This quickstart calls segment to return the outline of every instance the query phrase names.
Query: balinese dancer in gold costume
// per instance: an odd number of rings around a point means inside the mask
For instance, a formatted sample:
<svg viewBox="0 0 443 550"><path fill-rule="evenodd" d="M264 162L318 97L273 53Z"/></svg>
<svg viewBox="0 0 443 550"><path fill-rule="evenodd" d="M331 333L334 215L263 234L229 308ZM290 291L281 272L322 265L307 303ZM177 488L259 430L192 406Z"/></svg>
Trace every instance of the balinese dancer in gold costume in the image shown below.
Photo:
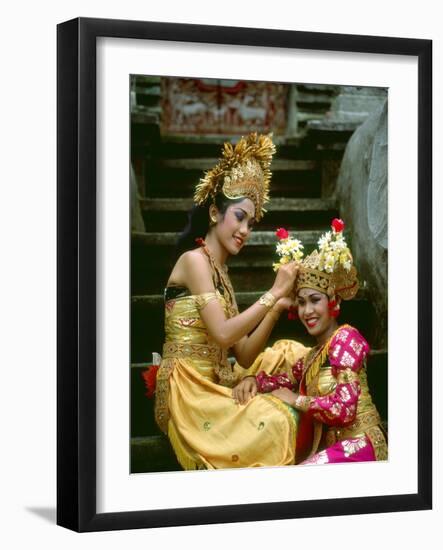
<svg viewBox="0 0 443 550"><path fill-rule="evenodd" d="M296 409L301 415L297 438L297 463L310 464L382 460L387 460L387 443L378 413L369 393L366 372L366 359L370 346L355 327L337 324L341 300L349 300L355 296L359 288L356 271L351 254L343 236L344 222L335 218L330 231L319 239L319 249L300 261L300 268L296 284L297 315L309 333L318 343L289 369L270 376L263 371L255 377L244 378L235 389L239 400L245 404L253 395L270 393ZM300 246L292 246L298 242L286 233L277 250L283 252L282 258L291 257L291 245L294 253L300 255ZM266 365L266 352L257 358L258 367Z"/></svg>
<svg viewBox="0 0 443 550"><path fill-rule="evenodd" d="M179 242L181 253L170 275L165 292L165 329L166 335L161 364L157 374L155 411L157 424L168 435L179 462L184 469L207 469L295 464L296 412L280 399L270 394L258 396L243 406L233 399L232 388L242 377L264 346L281 312L288 307L288 296L293 290L298 268L295 262L288 263L278 271L272 288L248 309L239 313L225 263L229 256L238 254L245 245L255 222L261 219L268 198L271 160L275 150L271 136L252 133L233 146L225 142L222 159L201 179L194 196L194 207L188 225ZM286 358L292 364L304 353L303 345L286 342ZM237 358L238 364L232 367L228 361L228 349Z"/></svg>

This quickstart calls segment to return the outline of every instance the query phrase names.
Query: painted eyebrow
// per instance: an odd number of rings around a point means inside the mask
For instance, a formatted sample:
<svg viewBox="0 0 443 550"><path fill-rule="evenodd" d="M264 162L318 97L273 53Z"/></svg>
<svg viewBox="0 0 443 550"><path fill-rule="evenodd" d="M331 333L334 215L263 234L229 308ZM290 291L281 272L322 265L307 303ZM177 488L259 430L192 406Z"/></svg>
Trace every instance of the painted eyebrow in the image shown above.
<svg viewBox="0 0 443 550"><path fill-rule="evenodd" d="M297 295L297 298L302 299L304 299L309 298L314 296L319 297L321 298L321 294L316 292L313 292L313 293L306 295L308 296L303 296Z"/></svg>
<svg viewBox="0 0 443 550"><path fill-rule="evenodd" d="M242 208L240 207L236 207L236 210L239 210L245 213L248 217L253 218L254 218L254 215L251 214Z"/></svg>

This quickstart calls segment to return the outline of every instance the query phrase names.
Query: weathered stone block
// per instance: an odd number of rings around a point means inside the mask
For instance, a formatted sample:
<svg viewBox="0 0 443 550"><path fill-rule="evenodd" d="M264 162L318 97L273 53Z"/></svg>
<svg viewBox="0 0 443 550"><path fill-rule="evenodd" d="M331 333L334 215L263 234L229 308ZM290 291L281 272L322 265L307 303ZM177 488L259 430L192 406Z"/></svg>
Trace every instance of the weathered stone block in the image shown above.
<svg viewBox="0 0 443 550"><path fill-rule="evenodd" d="M387 169L387 101L382 108L376 111L355 131L346 148L337 183L337 198L341 205L341 213L352 236L352 248L354 259L359 270L360 278L367 281L371 299L376 310L379 320L377 339L377 346L385 347L387 338L387 245Z"/></svg>

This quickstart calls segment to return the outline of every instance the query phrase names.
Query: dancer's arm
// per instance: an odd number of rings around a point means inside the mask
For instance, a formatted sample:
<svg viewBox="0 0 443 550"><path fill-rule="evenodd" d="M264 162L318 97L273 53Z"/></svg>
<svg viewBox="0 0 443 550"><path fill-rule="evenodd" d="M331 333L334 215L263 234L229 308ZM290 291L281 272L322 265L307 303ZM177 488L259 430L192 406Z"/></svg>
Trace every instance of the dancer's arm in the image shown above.
<svg viewBox="0 0 443 550"><path fill-rule="evenodd" d="M218 300L212 299L200 310L200 314L211 338L224 349L230 348L253 330L267 314L271 310L268 306L260 304L258 301L241 313L231 318L227 318L223 309ZM215 292L210 265L206 258L197 250L188 252L182 255L177 266L176 277L180 283L187 287L193 295L200 295ZM280 268L273 285L269 292L278 300L290 293L293 287L298 269L295 263L291 263ZM269 319L265 326L268 330L263 332L269 333L274 323L273 319Z"/></svg>

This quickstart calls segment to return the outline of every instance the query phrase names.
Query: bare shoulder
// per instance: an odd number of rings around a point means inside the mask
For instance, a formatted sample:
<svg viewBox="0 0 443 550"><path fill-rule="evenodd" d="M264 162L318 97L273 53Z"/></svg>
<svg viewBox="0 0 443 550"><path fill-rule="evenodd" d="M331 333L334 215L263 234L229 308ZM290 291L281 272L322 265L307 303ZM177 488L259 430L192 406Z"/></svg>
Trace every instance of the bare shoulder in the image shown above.
<svg viewBox="0 0 443 550"><path fill-rule="evenodd" d="M177 261L170 276L169 283L178 284L185 286L194 294L212 291L213 287L212 277L210 265L206 255L202 253L200 249L196 249L185 252L181 255Z"/></svg>
<svg viewBox="0 0 443 550"><path fill-rule="evenodd" d="M202 252L201 248L197 248L195 249L189 250L185 252L179 257L178 262L182 262L186 263L193 262L197 262L208 263L207 256Z"/></svg>
<svg viewBox="0 0 443 550"><path fill-rule="evenodd" d="M181 255L177 261L176 266L180 271L191 272L206 272L210 274L211 271L210 266L208 259L204 253L202 253L200 249L196 249L185 252Z"/></svg>

